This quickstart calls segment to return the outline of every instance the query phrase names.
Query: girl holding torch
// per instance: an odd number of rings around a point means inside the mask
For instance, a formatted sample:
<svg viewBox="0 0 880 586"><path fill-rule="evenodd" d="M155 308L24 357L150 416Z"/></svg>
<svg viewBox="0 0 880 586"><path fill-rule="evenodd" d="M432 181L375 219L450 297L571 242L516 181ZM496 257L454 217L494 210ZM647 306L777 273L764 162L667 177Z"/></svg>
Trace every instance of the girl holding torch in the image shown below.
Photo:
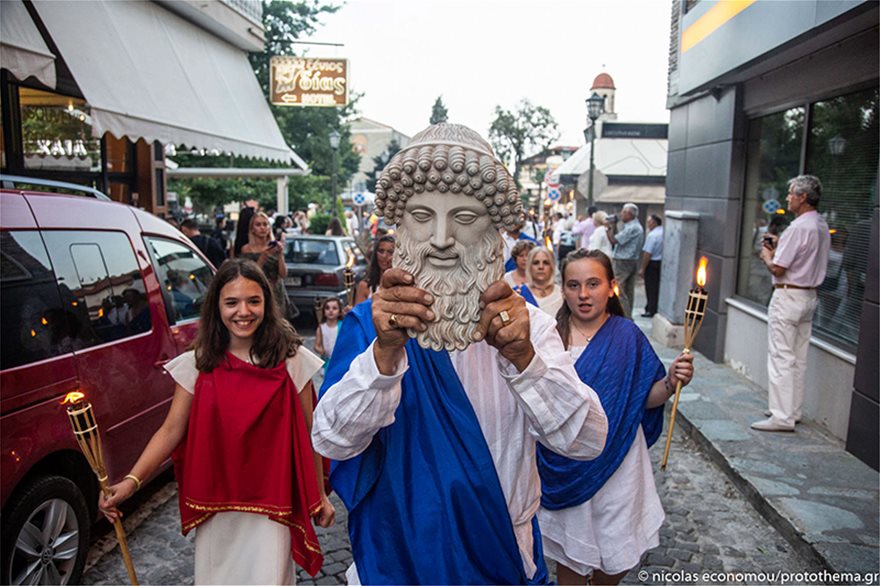
<svg viewBox="0 0 880 586"><path fill-rule="evenodd" d="M655 486L647 449L659 438L663 422L663 405L673 394L678 381L688 385L693 375L693 356L683 353L674 360L667 373L647 339L635 324L625 317L618 295L610 259L602 251L581 249L567 255L561 269L564 302L557 315L558 328L565 347L571 354L580 378L598 393L608 419L608 432L605 449L596 460L575 461L551 452L539 444L538 465L542 483L542 506L539 512L545 555L557 561L558 584L587 584L587 576L592 574L592 584L618 584L627 572L638 564L642 555L659 544L659 531L664 515Z"/></svg>
<svg viewBox="0 0 880 586"><path fill-rule="evenodd" d="M320 359L301 345L302 340L282 317L266 277L254 262L242 258L224 262L211 282L202 307L200 327L193 349L165 365L177 385L168 416L125 479L111 488L111 498L99 498L100 509L111 522L120 515L116 507L135 492L173 452L184 534L198 526L195 542L195 583L254 583L295 584L295 562L313 575L321 568L322 558L310 517L323 528L334 522L335 512L322 487L322 459L312 452L310 438L312 407L312 376L323 366Z"/></svg>

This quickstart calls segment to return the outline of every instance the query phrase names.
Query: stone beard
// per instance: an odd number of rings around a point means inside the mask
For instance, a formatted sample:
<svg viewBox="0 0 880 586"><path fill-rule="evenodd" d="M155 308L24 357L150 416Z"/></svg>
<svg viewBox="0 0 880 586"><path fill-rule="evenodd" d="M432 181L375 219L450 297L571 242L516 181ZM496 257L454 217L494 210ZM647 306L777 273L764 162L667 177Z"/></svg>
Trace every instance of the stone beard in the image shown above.
<svg viewBox="0 0 880 586"><path fill-rule="evenodd" d="M437 350L463 350L473 342L472 336L480 319L481 311L479 298L483 291L503 276L502 245L498 231L491 229L486 231L476 246L466 247L457 242L443 253L448 255L457 254L459 261L458 265L447 269L439 269L430 265L427 255L434 250L430 242L418 242L411 239L404 225L399 227L397 244L394 254L393 266L400 268L414 275L414 284L434 296L434 302L431 308L436 317L435 321L427 323L427 330L423 332L407 329L409 336L415 338L422 348Z"/></svg>

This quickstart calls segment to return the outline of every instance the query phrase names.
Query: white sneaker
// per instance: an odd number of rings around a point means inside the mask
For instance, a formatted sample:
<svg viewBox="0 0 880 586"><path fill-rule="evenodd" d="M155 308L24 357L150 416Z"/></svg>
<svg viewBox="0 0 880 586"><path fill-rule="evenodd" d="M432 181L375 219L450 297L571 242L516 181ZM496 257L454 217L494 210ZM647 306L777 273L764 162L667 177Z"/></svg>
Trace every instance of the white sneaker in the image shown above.
<svg viewBox="0 0 880 586"><path fill-rule="evenodd" d="M765 417L772 417L772 412L768 409L767 409L762 412ZM800 423L801 421L801 417L797 417L795 420L795 423Z"/></svg>
<svg viewBox="0 0 880 586"><path fill-rule="evenodd" d="M761 431L784 432L794 432L794 426L790 427L784 426L771 418L752 423L750 427L755 430Z"/></svg>

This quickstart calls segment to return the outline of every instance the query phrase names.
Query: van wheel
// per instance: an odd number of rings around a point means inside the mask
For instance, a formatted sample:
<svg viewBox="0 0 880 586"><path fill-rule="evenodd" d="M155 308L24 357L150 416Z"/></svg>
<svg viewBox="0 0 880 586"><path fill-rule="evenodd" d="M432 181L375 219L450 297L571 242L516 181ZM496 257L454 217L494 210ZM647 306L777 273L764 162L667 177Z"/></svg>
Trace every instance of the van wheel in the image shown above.
<svg viewBox="0 0 880 586"><path fill-rule="evenodd" d="M2 584L79 584L89 546L89 522L88 507L81 491L71 480L58 476L43 476L32 481L17 492L6 509L2 532Z"/></svg>

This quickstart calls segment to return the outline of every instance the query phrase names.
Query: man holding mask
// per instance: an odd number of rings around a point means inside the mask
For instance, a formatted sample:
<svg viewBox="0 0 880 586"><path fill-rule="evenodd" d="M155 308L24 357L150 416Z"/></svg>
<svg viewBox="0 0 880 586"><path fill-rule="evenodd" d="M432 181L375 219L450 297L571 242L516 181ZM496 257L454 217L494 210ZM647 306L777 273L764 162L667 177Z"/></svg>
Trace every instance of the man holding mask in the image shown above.
<svg viewBox="0 0 880 586"><path fill-rule="evenodd" d="M502 246L498 229L520 225L522 212L519 195L510 176L486 142L472 130L459 125L439 124L422 131L392 159L379 178L376 205L387 223L399 226L393 267L384 274L380 291L346 317L315 414L313 428L314 449L335 461L330 481L349 511L349 528L355 562L347 574L350 583L540 583L548 581L536 518L541 493L535 458L536 441L573 458L594 458L603 450L608 421L595 393L580 381L549 316L530 306L503 281Z"/></svg>

